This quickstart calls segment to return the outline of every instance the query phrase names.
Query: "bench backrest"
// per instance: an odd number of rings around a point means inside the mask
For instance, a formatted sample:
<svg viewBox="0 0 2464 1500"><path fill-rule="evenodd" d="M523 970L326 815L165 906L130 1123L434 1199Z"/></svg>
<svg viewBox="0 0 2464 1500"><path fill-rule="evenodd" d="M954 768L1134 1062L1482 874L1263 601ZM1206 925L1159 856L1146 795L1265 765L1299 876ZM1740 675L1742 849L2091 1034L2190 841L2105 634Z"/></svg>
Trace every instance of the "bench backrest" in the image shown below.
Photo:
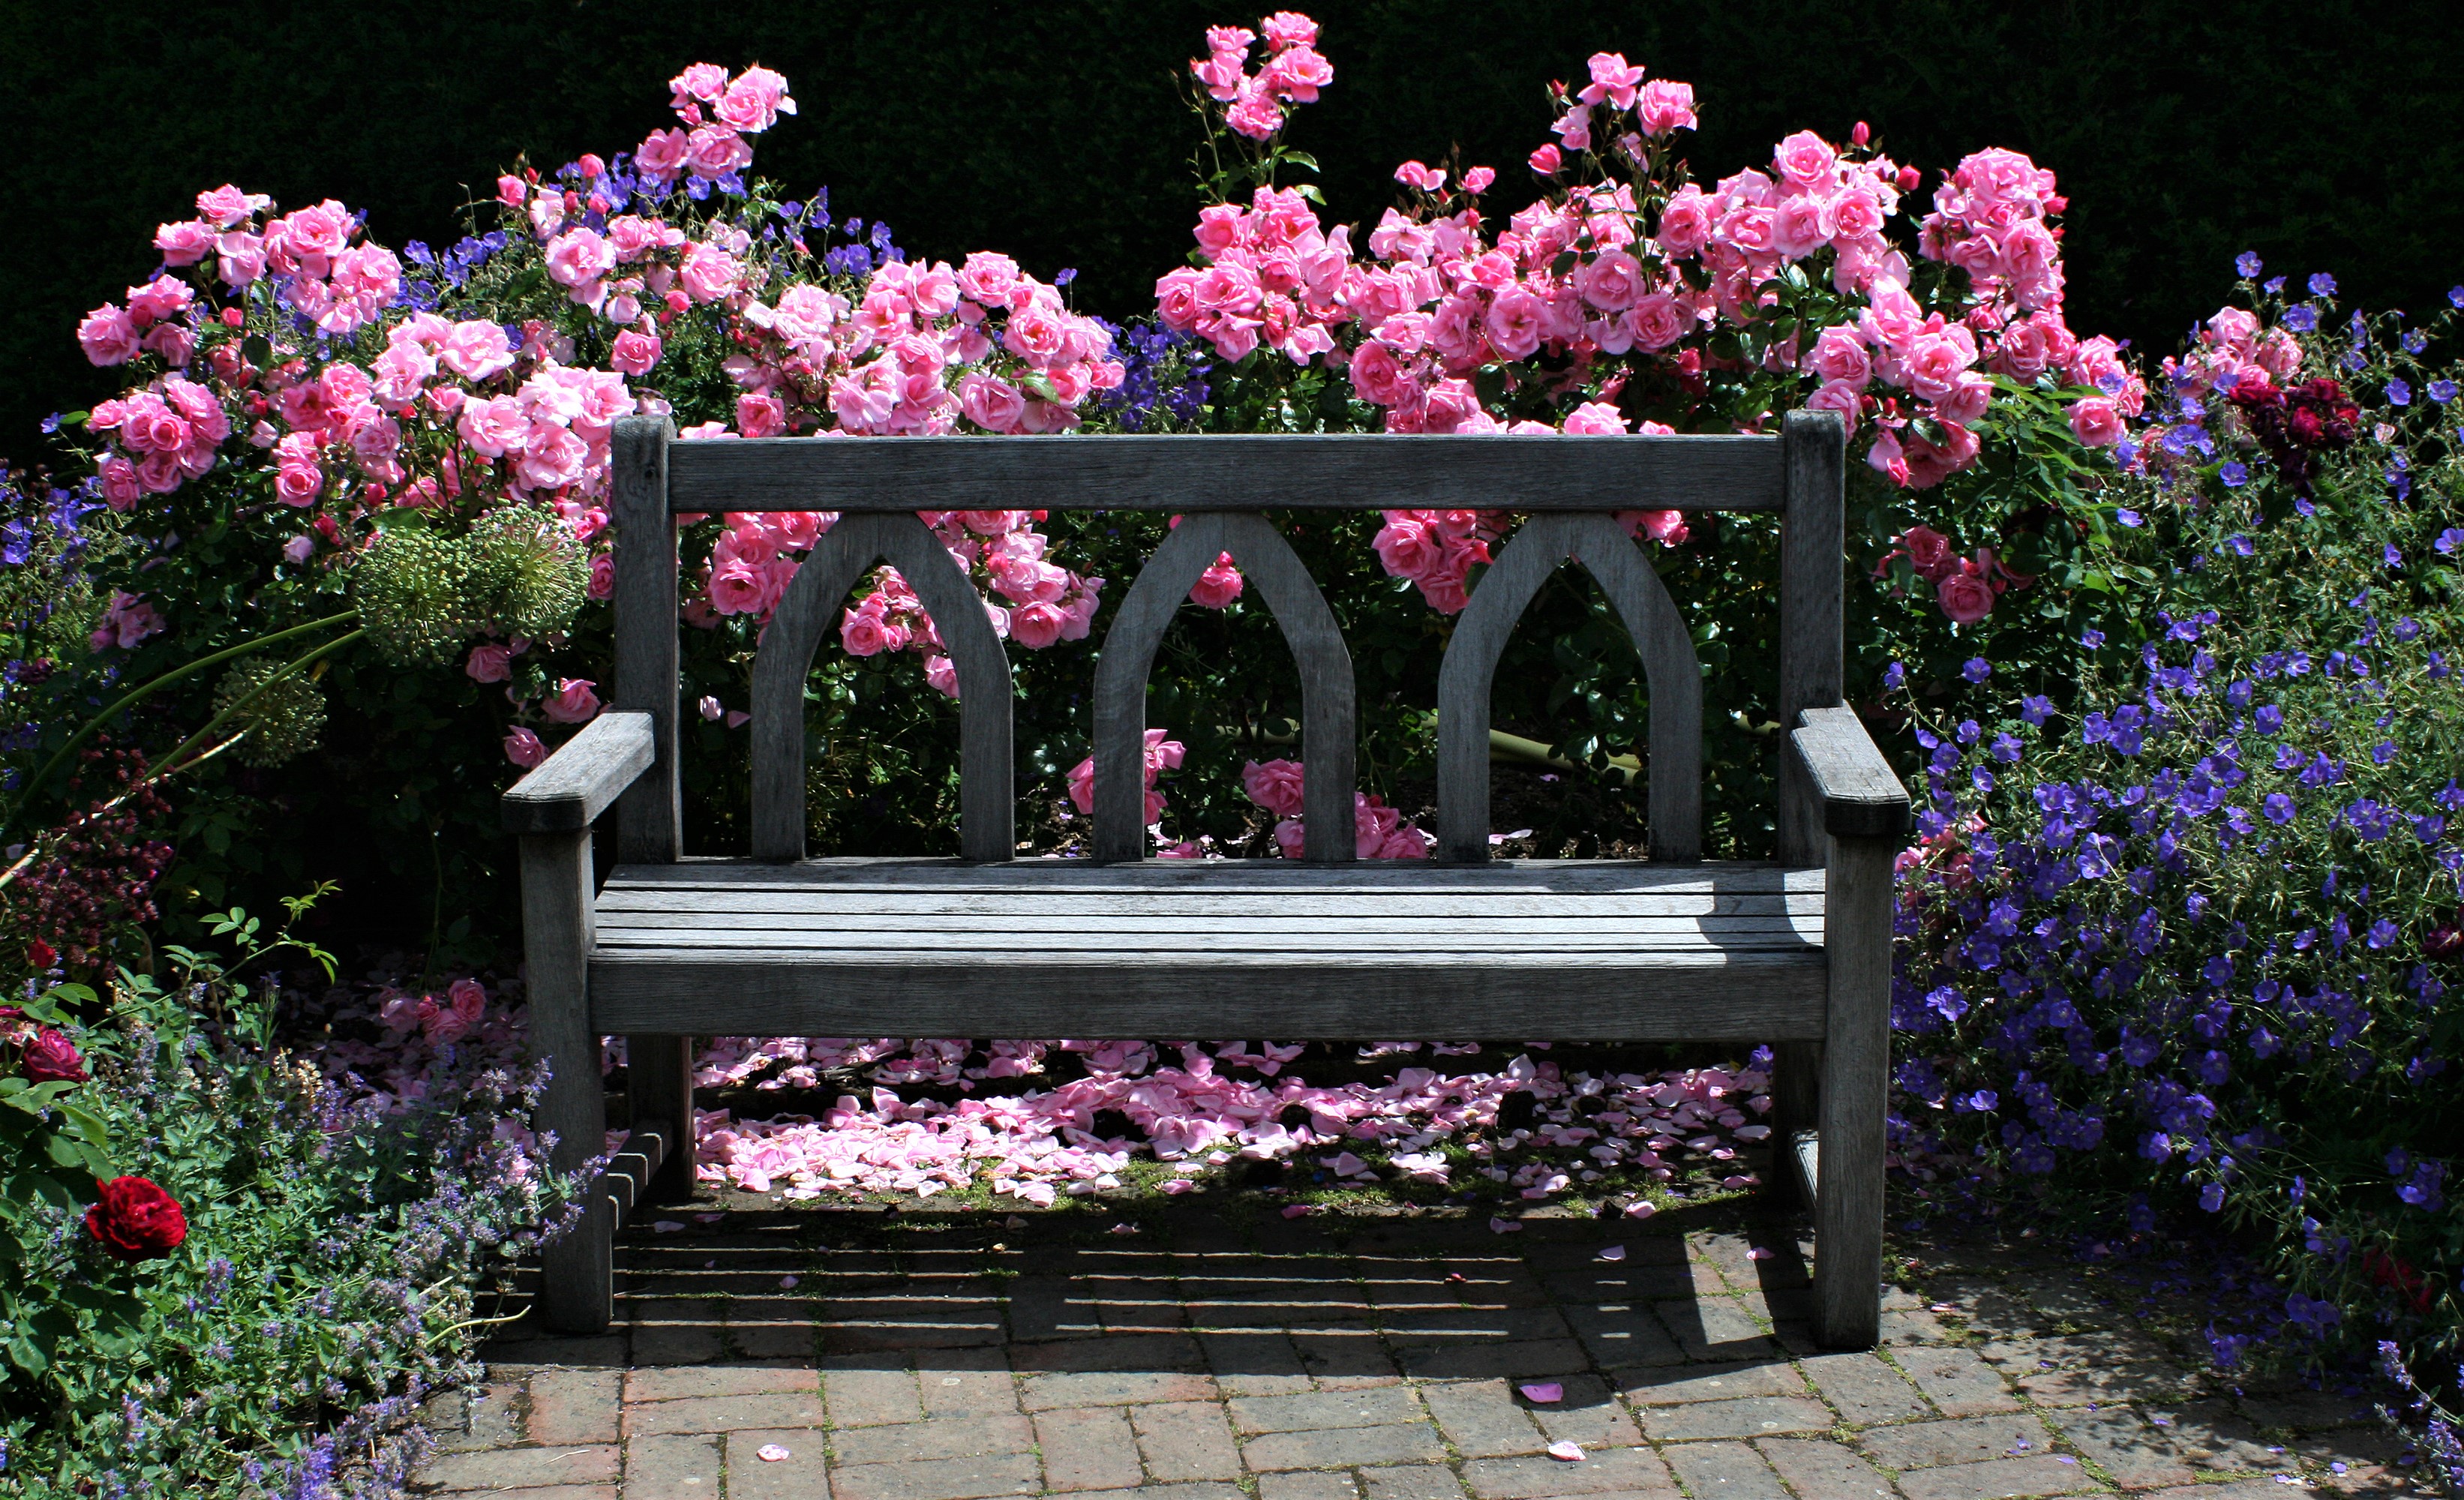
<svg viewBox="0 0 2464 1500"><path fill-rule="evenodd" d="M1115 862L1145 857L1141 758L1147 675L1169 621L1219 553L1232 553L1281 628L1302 676L1307 859L1338 863L1353 858L1355 709L1351 659L1325 596L1264 511L1473 508L1529 513L1474 589L1451 634L1439 680L1439 859L1469 862L1488 857L1488 709L1492 677L1509 633L1551 571L1571 557L1590 571L1635 638L1650 687L1649 806L1653 859L1688 862L1700 856L1701 679L1690 632L1647 558L1611 516L1632 509L1779 511L1782 520L1780 721L1841 702L1844 430L1830 413L1792 411L1776 436L1263 435L814 438L679 442L665 418L630 417L618 423L613 465L615 705L654 716L656 762L620 804L620 858L629 862L671 862L680 852L677 515L781 510L838 512L780 601L757 656L753 701L753 854L777 861L803 857L805 822L804 685L818 646L855 585L879 562L897 566L933 618L955 667L961 706L961 853L974 862L1011 857L1015 798L1009 661L971 581L914 513L956 510L1161 511L1184 516L1132 584L1102 643L1094 695L1094 856ZM1821 823L1798 776L1784 767L1778 814L1782 861L1820 863Z"/></svg>

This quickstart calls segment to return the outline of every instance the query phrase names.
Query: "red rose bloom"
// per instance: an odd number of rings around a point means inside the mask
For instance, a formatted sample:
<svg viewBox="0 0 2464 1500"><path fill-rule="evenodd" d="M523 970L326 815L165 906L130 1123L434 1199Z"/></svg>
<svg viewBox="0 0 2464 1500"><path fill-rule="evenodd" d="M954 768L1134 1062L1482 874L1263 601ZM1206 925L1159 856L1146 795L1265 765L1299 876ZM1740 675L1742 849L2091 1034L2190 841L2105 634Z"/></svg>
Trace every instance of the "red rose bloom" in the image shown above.
<svg viewBox="0 0 2464 1500"><path fill-rule="evenodd" d="M176 1201L157 1184L141 1178L124 1176L99 1185L100 1200L88 1210L85 1221L89 1232L114 1255L124 1260L140 1261L167 1255L185 1240L187 1228L184 1212Z"/></svg>
<svg viewBox="0 0 2464 1500"><path fill-rule="evenodd" d="M56 962L57 954L50 944L38 938L29 943L26 953L29 963L37 970L48 970Z"/></svg>
<svg viewBox="0 0 2464 1500"><path fill-rule="evenodd" d="M47 1026L39 1029L25 1045L22 1057L23 1073L33 1084L52 1081L85 1082L87 1077L79 1052L62 1032Z"/></svg>

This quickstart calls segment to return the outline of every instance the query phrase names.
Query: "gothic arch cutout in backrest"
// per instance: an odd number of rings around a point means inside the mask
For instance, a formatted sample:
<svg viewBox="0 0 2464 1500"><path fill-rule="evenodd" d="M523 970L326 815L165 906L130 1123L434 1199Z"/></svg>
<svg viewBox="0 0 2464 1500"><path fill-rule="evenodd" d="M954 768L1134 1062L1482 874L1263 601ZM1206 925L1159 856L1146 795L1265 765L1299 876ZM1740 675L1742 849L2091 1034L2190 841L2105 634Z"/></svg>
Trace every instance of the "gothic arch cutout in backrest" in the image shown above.
<svg viewBox="0 0 2464 1500"><path fill-rule="evenodd" d="M1597 512L1535 515L1521 526L1481 580L1454 628L1442 664L1439 691L1439 858L1451 861L1485 862L1489 850L1489 702L1494 674L1510 633L1548 577L1571 557L1593 575L1625 625L1642 659L1650 696L1648 789L1651 857L1656 861L1689 862L1700 858L1701 668L1689 632L1656 570L1620 525Z"/></svg>
<svg viewBox="0 0 2464 1500"><path fill-rule="evenodd" d="M1097 670L1094 711L1094 855L1104 862L1133 862L1146 857L1142 765L1147 680L1164 630L1205 569L1228 551L1266 603L1294 656L1303 687L1305 858L1316 862L1343 862L1353 858L1354 686L1349 651L1324 596L1285 538L1257 512L1218 512L1184 516L1139 572L1105 637Z"/></svg>
<svg viewBox="0 0 2464 1500"><path fill-rule="evenodd" d="M762 638L755 667L752 706L753 765L753 855L763 860L795 860L805 852L805 766L804 687L818 645L853 586L879 561L898 568L928 611L955 667L961 706L961 853L976 862L1006 861L1013 854L1015 796L1012 753L1012 682L1008 659L986 613L986 605L951 554L911 511L845 515L816 542L780 601Z"/></svg>

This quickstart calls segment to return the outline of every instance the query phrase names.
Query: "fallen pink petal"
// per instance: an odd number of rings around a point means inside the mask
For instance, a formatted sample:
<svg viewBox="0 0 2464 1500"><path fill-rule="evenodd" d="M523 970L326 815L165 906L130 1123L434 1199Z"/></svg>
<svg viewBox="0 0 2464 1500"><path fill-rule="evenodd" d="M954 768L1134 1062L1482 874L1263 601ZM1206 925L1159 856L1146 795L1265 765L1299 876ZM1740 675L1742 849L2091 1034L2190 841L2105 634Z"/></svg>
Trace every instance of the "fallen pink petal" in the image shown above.
<svg viewBox="0 0 2464 1500"><path fill-rule="evenodd" d="M769 1444L758 1448L756 1456L761 1461L767 1463L775 1463L783 1461L792 1456L791 1450L784 1446L775 1444Z"/></svg>
<svg viewBox="0 0 2464 1500"><path fill-rule="evenodd" d="M1583 1462L1587 1456L1584 1449L1578 1445L1571 1441L1561 1441L1550 1445L1546 1451L1551 1458L1565 1462Z"/></svg>
<svg viewBox="0 0 2464 1500"><path fill-rule="evenodd" d="M1518 1387L1520 1394L1527 1400L1539 1404L1555 1403L1563 1400L1563 1388L1560 1382L1536 1382L1524 1384Z"/></svg>

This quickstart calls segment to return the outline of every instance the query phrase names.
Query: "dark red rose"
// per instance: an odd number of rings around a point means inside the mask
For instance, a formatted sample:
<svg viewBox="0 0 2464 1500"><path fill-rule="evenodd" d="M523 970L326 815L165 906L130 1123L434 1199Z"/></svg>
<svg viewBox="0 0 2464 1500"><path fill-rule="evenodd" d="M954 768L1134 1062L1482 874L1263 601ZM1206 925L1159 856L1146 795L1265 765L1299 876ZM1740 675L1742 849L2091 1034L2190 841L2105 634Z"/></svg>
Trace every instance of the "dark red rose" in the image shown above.
<svg viewBox="0 0 2464 1500"><path fill-rule="evenodd" d="M166 1256L185 1240L188 1227L180 1203L155 1183L141 1178L124 1176L99 1185L99 1201L87 1211L85 1222L90 1234L115 1256L131 1262Z"/></svg>
<svg viewBox="0 0 2464 1500"><path fill-rule="evenodd" d="M57 962L57 952L49 944L38 938L28 944L26 958L31 966L37 970L48 970Z"/></svg>
<svg viewBox="0 0 2464 1500"><path fill-rule="evenodd" d="M2453 925L2442 925L2433 929L2424 940L2423 949L2426 956L2435 959L2445 959L2464 951L2464 934Z"/></svg>
<svg viewBox="0 0 2464 1500"><path fill-rule="evenodd" d="M25 1044L22 1058L23 1074L33 1083L61 1081L82 1084L87 1078L80 1054L64 1033L47 1026L41 1028Z"/></svg>

